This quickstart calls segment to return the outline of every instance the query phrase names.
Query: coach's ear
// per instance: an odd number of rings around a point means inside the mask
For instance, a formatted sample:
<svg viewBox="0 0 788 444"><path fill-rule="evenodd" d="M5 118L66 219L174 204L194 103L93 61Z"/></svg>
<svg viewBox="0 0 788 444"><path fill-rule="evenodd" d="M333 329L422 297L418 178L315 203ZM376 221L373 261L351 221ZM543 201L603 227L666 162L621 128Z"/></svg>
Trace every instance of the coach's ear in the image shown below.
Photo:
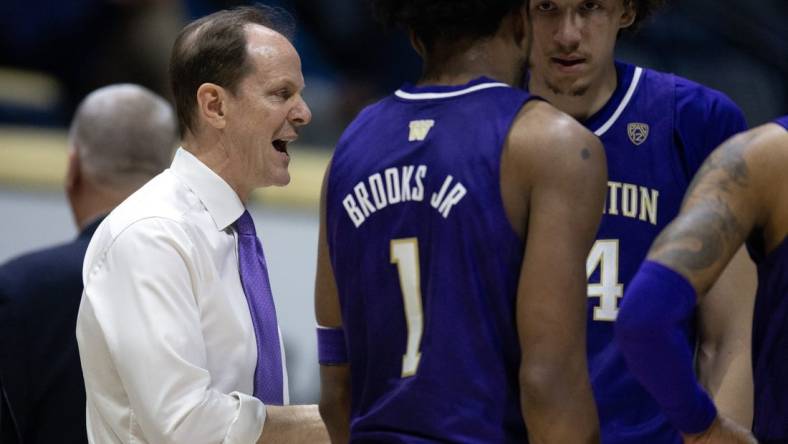
<svg viewBox="0 0 788 444"><path fill-rule="evenodd" d="M198 121L203 121L209 125L217 129L222 129L226 126L227 98L227 91L221 86L211 83L202 83L198 89L196 96Z"/></svg>

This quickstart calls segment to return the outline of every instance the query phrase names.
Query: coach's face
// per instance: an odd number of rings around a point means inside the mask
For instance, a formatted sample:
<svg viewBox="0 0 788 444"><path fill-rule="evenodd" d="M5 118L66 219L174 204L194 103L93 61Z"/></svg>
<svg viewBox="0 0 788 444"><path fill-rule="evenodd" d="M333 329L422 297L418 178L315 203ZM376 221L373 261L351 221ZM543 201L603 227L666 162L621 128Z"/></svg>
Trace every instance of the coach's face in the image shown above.
<svg viewBox="0 0 788 444"><path fill-rule="evenodd" d="M540 82L556 94L581 96L606 76L615 75L614 62L614 52L616 40L620 29L630 26L634 20L635 14L632 2L625 0L530 0L529 7L532 23L534 40L531 58L531 69L532 81Z"/></svg>
<svg viewBox="0 0 788 444"><path fill-rule="evenodd" d="M288 145L297 138L299 128L311 121L311 112L301 96L304 85L300 58L291 43L281 34L259 25L247 25L246 30L248 62L252 69L241 81L236 93L227 100L227 135L231 140L234 168L237 172L236 181L240 189L250 191L255 188L274 185L281 186L288 184L291 179L288 170L289 160Z"/></svg>

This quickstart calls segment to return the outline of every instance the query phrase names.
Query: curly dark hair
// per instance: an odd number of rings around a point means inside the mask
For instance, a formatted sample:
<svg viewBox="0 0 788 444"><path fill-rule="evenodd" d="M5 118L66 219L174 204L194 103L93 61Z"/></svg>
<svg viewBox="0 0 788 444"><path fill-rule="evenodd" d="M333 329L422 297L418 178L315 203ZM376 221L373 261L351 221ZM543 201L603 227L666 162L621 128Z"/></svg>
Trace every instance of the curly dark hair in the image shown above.
<svg viewBox="0 0 788 444"><path fill-rule="evenodd" d="M453 42L457 40L474 40L493 35L497 30L505 16L525 4L527 0L370 0L374 16L386 26L403 26L413 31L418 39L423 43L428 51L432 50L437 42Z"/></svg>
<svg viewBox="0 0 788 444"><path fill-rule="evenodd" d="M170 74L171 86L175 102L180 134L184 136L187 130L194 130L194 116L197 105L196 93L201 84L208 82L214 83L227 89L235 95L239 82L253 69L247 59L245 24L258 24L278 32L290 40L294 33L294 20L285 10L258 4L219 11L194 21L184 27L179 34L173 46L170 61Z"/></svg>
<svg viewBox="0 0 788 444"><path fill-rule="evenodd" d="M645 21L649 19L654 13L665 5L666 0L623 0L627 3L633 4L636 11L636 17L634 23L629 29L632 31L637 31Z"/></svg>

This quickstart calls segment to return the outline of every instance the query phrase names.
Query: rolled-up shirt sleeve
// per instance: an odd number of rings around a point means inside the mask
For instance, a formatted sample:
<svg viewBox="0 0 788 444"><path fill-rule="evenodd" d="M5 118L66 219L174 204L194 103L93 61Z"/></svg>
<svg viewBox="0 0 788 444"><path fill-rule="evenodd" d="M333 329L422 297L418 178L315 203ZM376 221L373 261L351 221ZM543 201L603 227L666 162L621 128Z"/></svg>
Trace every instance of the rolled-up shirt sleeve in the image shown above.
<svg viewBox="0 0 788 444"><path fill-rule="evenodd" d="M116 235L104 252L96 256L92 264L86 262L84 272L85 288L79 316L77 332L89 400L101 415L117 415L117 418L105 418L109 424L128 424L131 430L120 432L135 435L135 427L150 443L253 443L260 435L265 418L265 408L258 399L240 392L223 393L212 386L212 378L208 369L208 354L202 326L206 315L200 309L201 282L210 278L203 275L200 252L182 225L166 218L148 218L132 224ZM117 400L125 395L128 406ZM119 382L122 387L112 387Z"/></svg>

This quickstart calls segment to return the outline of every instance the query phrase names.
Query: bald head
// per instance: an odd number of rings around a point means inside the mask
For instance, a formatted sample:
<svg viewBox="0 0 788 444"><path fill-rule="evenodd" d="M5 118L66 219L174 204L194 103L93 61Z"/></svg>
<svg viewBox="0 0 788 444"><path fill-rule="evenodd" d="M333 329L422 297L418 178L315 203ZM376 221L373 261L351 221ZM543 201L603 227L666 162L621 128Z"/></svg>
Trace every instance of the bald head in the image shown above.
<svg viewBox="0 0 788 444"><path fill-rule="evenodd" d="M137 187L168 167L177 143L177 124L173 110L163 98L140 86L129 84L121 84L101 88L88 95L79 106L71 125L70 134L71 143L76 149L82 173L98 185L122 188Z"/></svg>

